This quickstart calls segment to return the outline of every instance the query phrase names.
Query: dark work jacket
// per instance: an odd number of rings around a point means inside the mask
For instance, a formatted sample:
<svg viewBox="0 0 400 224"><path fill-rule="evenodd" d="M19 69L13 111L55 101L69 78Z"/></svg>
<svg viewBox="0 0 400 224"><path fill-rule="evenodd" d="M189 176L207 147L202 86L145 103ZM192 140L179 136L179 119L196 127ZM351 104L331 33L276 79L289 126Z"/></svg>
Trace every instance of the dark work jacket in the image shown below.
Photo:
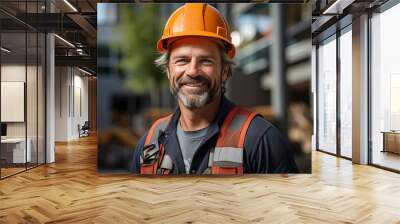
<svg viewBox="0 0 400 224"><path fill-rule="evenodd" d="M257 116L253 120L250 125L245 138L244 148L243 163L244 173L298 173L297 167L294 161L292 151L286 138L284 138L277 128L261 117ZM210 149L215 147L219 132L225 118L229 112L235 105L223 96L218 114L209 127L206 135L193 157L190 170L191 174L202 174L208 166ZM182 153L179 144L176 132L178 121L179 123L180 112L179 107L174 113L170 122L166 129L165 134L159 141L164 144L166 154L170 156L174 163L173 167L172 174L186 174ZM140 155L142 151L147 134L147 132L139 141L136 148L132 164L132 173L140 174Z"/></svg>

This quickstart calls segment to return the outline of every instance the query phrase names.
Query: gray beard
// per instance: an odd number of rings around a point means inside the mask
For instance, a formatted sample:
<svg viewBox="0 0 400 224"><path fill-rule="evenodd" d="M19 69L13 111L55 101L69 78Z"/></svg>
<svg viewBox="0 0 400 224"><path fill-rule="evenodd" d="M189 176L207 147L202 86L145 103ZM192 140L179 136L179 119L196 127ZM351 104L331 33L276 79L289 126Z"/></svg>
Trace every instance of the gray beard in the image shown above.
<svg viewBox="0 0 400 224"><path fill-rule="evenodd" d="M170 91L183 105L189 109L195 109L200 108L212 102L215 97L215 96L218 91L217 90L214 94L212 91L206 91L200 94L197 94L196 97L191 97L184 94L179 90L181 89L176 89L171 86L170 87Z"/></svg>
<svg viewBox="0 0 400 224"><path fill-rule="evenodd" d="M180 91L179 90L177 95L182 104L189 109L195 109L200 108L206 105L212 101L213 97L207 91L196 97L190 97L184 94Z"/></svg>

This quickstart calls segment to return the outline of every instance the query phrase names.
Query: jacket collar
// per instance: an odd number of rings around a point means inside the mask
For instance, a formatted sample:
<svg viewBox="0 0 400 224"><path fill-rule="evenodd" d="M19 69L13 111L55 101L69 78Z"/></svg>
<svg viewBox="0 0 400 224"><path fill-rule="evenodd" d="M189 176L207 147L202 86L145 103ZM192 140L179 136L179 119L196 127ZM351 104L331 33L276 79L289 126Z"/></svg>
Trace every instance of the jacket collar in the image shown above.
<svg viewBox="0 0 400 224"><path fill-rule="evenodd" d="M213 121L210 125L209 130L207 135L211 134L211 132L215 134L219 132L219 130L223 123L225 118L228 114L229 112L235 105L224 96L222 96L222 97L217 115ZM166 130L168 132L173 133L171 132L176 132L177 125L179 121L180 116L181 112L178 106L172 116L172 118Z"/></svg>
<svg viewBox="0 0 400 224"><path fill-rule="evenodd" d="M176 164L177 168L177 172L181 173L185 173L185 168L183 160L182 153L179 146L179 142L177 136L176 131L180 116L181 112L178 106L173 114L171 120L166 128L165 133L168 137L166 138L164 143L166 152L172 159ZM218 134L221 127L225 118L228 114L230 110L234 107L234 104L228 100L225 96L222 96L221 102L219 108L217 115L214 120L210 125L205 137L200 145L198 150L202 149L204 144L205 144L216 135Z"/></svg>

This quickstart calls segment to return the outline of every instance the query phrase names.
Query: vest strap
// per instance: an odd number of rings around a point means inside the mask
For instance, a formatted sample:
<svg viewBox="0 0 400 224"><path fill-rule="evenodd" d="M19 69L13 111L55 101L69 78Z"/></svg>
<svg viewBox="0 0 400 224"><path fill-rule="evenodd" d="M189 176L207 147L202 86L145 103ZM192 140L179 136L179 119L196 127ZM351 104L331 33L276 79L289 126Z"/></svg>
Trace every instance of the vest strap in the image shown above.
<svg viewBox="0 0 400 224"><path fill-rule="evenodd" d="M216 146L210 150L208 169L206 169L205 174L216 174L239 175L243 174L243 151L246 134L251 122L258 114L241 107L234 107L228 114L223 123L217 140ZM170 115L156 121L151 127L145 140L145 144L141 158L141 174L169 174L173 167L173 161L165 152L164 145L158 143L159 134L166 129L171 119L172 115Z"/></svg>
<svg viewBox="0 0 400 224"><path fill-rule="evenodd" d="M144 146L142 154L140 160L141 164L140 171L141 174L157 174L163 163L165 151L164 146L158 142L158 138L161 132L165 130L169 123L172 115L162 118L158 119L151 127L147 135ZM164 171L160 174L164 174L166 168L171 166L172 170L172 163L170 166L168 161L165 161L163 169Z"/></svg>
<svg viewBox="0 0 400 224"><path fill-rule="evenodd" d="M246 134L251 122L258 114L241 107L236 107L230 111L225 120L221 128L220 133L218 137L217 142L215 149L211 150L214 153L210 153L209 165L211 164L211 174L225 174L229 175L236 174L243 175L243 165L244 143Z"/></svg>

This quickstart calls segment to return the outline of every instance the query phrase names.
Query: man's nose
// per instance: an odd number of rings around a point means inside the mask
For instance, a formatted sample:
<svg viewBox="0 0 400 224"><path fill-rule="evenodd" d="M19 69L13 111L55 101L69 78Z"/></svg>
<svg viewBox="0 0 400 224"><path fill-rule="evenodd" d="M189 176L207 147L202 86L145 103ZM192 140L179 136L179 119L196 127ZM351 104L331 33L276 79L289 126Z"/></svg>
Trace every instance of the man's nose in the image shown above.
<svg viewBox="0 0 400 224"><path fill-rule="evenodd" d="M193 76L197 76L199 73L199 64L197 60L196 59L192 59L189 64L187 71L187 75Z"/></svg>

